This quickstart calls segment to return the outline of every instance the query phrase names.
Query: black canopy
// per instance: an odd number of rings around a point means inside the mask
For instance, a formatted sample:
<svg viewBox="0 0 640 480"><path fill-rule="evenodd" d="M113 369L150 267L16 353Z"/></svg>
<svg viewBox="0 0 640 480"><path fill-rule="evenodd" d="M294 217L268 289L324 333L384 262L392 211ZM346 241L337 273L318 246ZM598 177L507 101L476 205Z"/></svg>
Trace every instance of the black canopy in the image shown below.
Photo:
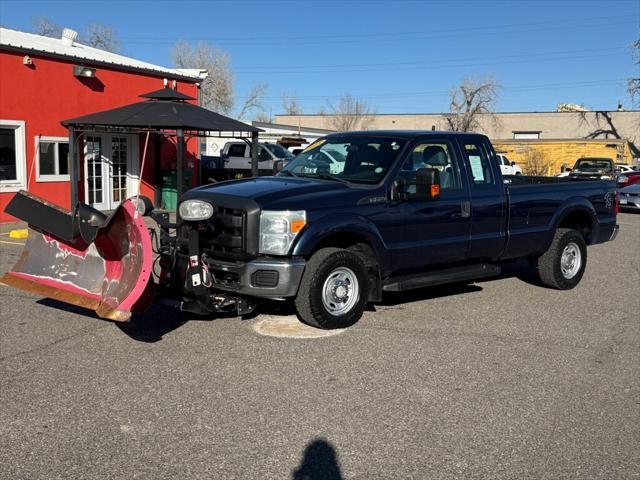
<svg viewBox="0 0 640 480"><path fill-rule="evenodd" d="M258 132L263 130L192 104L185 101L193 98L169 88L164 88L140 96L150 99L120 107L65 120L61 123L66 126L118 127L160 130L164 129L205 132Z"/></svg>
<svg viewBox="0 0 640 480"><path fill-rule="evenodd" d="M140 96L148 100L61 121L69 130L71 139L69 156L72 160L70 164L71 186L71 206L75 205L78 199L78 170L76 148L78 133L100 130L134 133L149 132L176 137L177 183L177 192L180 197L183 188L182 177L183 160L186 148L184 138L186 133L190 136L208 136L213 132L217 132L219 136L227 136L243 138L251 137L252 165L252 172L255 177L258 173L258 161L257 157L258 141L258 133L264 130L186 102L194 98L166 87Z"/></svg>

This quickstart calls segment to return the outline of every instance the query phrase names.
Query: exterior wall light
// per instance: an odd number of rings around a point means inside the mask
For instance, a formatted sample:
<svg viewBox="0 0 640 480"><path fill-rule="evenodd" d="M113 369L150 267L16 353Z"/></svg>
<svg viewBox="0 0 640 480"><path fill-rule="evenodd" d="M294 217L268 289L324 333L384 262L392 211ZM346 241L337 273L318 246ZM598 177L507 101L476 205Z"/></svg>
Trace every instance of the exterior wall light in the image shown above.
<svg viewBox="0 0 640 480"><path fill-rule="evenodd" d="M96 74L96 70L97 69L88 67L77 65L73 67L73 75L77 77L86 78L94 78Z"/></svg>

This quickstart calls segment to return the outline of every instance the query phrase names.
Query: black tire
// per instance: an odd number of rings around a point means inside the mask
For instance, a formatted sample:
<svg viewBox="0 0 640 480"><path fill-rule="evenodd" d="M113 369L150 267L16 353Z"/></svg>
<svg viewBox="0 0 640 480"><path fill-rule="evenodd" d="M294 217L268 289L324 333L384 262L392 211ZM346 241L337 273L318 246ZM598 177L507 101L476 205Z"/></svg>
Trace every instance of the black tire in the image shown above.
<svg viewBox="0 0 640 480"><path fill-rule="evenodd" d="M586 243L582 234L578 231L573 229L559 228L556 232L549 248L538 260L538 270L540 278L543 284L551 288L562 290L566 290L574 288L580 281L584 273L587 262L587 252ZM579 267L575 272L571 272L571 269L565 268L570 271L563 274L563 267L562 263L563 253L570 245L574 245L579 251L580 257L574 256L574 260L579 262Z"/></svg>
<svg viewBox="0 0 640 480"><path fill-rule="evenodd" d="M361 318L369 296L369 283L366 265L362 259L354 253L343 249L335 248L325 248L317 251L311 258L306 266L295 301L295 305L299 318L308 325L323 329L330 329L345 328L354 324ZM348 310L340 314L333 314L328 310L323 301L325 283L334 272L339 268L347 269L355 275L357 293L357 298Z"/></svg>

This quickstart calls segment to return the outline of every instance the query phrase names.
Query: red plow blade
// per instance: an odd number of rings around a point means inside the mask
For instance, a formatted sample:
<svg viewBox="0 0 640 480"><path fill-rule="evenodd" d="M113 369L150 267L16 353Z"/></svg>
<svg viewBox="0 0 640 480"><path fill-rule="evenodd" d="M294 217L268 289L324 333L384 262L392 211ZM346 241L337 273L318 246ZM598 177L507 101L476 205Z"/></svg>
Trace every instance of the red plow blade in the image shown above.
<svg viewBox="0 0 640 480"><path fill-rule="evenodd" d="M61 209L25 192L19 192L5 209L10 214L28 222L30 229L28 239L18 262L0 281L14 287L85 308L93 309L99 317L117 321L128 321L132 312L142 312L153 300L152 255L151 239L142 215L137 214L134 203L127 199L109 217L80 203L73 213Z"/></svg>

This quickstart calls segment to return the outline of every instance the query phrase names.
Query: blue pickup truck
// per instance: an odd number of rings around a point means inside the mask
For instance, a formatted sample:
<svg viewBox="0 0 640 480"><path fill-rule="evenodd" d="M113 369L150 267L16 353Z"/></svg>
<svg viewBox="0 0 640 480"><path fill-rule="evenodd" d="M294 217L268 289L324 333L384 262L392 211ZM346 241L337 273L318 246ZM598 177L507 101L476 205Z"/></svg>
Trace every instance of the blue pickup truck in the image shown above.
<svg viewBox="0 0 640 480"><path fill-rule="evenodd" d="M502 264L522 257L530 260L545 285L557 289L571 289L581 281L587 262L587 246L612 240L617 232L617 194L615 181L502 175L492 145L486 136L468 133L407 131L369 131L331 134L308 147L275 176L229 181L190 190L180 200L178 225L160 222L163 226L160 249L160 284L168 294L179 292L184 310L206 315L230 307L241 313L249 312L259 299L293 300L301 321L325 329L348 327L359 320L368 302L378 302L386 290L394 292L499 275ZM177 235L168 234L176 226Z"/></svg>

